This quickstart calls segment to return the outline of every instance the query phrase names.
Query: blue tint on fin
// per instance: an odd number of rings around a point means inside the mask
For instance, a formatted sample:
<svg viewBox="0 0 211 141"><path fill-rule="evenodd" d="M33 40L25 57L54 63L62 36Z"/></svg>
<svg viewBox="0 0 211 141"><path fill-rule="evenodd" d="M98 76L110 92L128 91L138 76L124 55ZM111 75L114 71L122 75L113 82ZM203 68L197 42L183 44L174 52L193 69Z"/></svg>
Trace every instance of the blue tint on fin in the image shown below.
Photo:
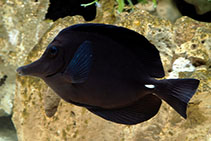
<svg viewBox="0 0 211 141"><path fill-rule="evenodd" d="M92 50L91 46L92 46L90 41L84 41L76 51L73 58L67 67L67 68L64 73L66 77L67 76L70 77L72 83L82 83L86 81L88 77L89 72L91 67L92 61Z"/></svg>

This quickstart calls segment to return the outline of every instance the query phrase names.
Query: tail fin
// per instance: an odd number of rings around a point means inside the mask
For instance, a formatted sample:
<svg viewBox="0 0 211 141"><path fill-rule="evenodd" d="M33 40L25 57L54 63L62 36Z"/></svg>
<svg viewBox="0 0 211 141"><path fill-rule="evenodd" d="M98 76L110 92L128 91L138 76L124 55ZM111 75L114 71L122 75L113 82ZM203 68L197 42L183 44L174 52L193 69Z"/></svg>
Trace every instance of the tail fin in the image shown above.
<svg viewBox="0 0 211 141"><path fill-rule="evenodd" d="M165 80L160 80L159 83L158 87L156 89L156 94L165 101L177 111L182 117L187 118L186 112L187 108L187 105L189 101L195 93L197 89L199 84L199 80L195 79L163 79Z"/></svg>

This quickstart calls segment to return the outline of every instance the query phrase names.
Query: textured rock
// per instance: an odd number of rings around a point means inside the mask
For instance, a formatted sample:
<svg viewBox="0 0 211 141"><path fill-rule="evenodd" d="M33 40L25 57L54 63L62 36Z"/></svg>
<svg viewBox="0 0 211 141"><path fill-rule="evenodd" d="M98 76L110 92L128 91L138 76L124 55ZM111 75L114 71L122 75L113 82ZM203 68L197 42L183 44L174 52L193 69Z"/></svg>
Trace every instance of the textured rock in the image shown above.
<svg viewBox="0 0 211 141"><path fill-rule="evenodd" d="M201 37L197 37L200 38L206 38L208 41L209 39L210 38L206 37L210 35L210 31L211 27L210 23L199 22L187 17L183 17L179 19L175 22L174 31L175 36L174 39L175 41L179 46L185 42L192 40L195 35L196 30L197 32L201 32L199 34L202 34Z"/></svg>
<svg viewBox="0 0 211 141"><path fill-rule="evenodd" d="M44 97L44 104L45 112L48 117L51 117L56 113L57 109L58 106L61 98L58 96L56 94L52 89L48 87L44 93L43 91L44 95L43 93Z"/></svg>
<svg viewBox="0 0 211 141"><path fill-rule="evenodd" d="M3 116L7 116L11 114L12 112L13 100L15 92L15 71L11 69L13 68L2 66L4 65L0 64L1 71L0 72L0 103L0 117ZM11 73L10 75L8 74Z"/></svg>
<svg viewBox="0 0 211 141"><path fill-rule="evenodd" d="M46 107L55 107L55 105L51 106L44 104L46 91L48 88L44 82L37 78L17 76L16 95L15 94L13 121L17 129L18 137L20 141L36 140L49 141L56 141L83 140L87 141L96 140L100 140L111 141L116 140L137 141L141 140L146 141L152 141L156 140L163 141L173 140L177 141L186 140L209 140L211 135L211 106L210 83L211 79L209 62L210 58L210 32L200 32L204 29L210 29L210 24L193 21L186 17L181 18L177 24L173 25L168 21L154 17L146 12L140 10L136 10L130 14L126 13L118 14L109 9L106 14L98 14L98 16L107 17L101 21L97 17L96 22L104 22L123 26L134 30L144 35L160 50L166 73L175 71L175 69L172 70L172 64L174 64L173 68L178 68L175 65L180 57L185 58L178 61L185 60L184 63L191 64L193 68L190 72L181 72L181 69L176 69L178 76L183 77L194 77L200 79L201 83L198 91L191 101L188 108L188 119L184 120L169 106L164 101L158 114L153 118L138 125L130 126L121 125L110 122L90 113L86 109L72 105L61 100L55 114L53 109L52 117L48 117L45 112ZM74 17L66 17L55 22L29 54L26 63L30 63L40 57L42 53L48 44L56 35L62 29L70 25L84 22L80 16ZM189 62L195 63L190 57L194 57L194 52L191 47L193 40L199 50L203 50L196 54L203 57L205 64L199 65L193 65ZM182 49L185 49L184 54Z"/></svg>
<svg viewBox="0 0 211 141"><path fill-rule="evenodd" d="M103 23L108 24L112 24L116 19L116 17L114 15L115 11L114 9L115 1L113 0L101 0L98 7L97 8L97 15L95 20L91 22Z"/></svg>
<svg viewBox="0 0 211 141"><path fill-rule="evenodd" d="M174 0L159 0L157 6L156 12L158 16L169 20L172 22L175 22L178 18L182 16L182 15L176 6L174 2Z"/></svg>
<svg viewBox="0 0 211 141"><path fill-rule="evenodd" d="M33 46L38 43L38 41L44 32L45 33L50 24L48 22L44 21L43 21L48 5L48 0L37 1L24 1L20 0L12 1L8 0L10 1L4 1L1 3L1 7L0 9L1 13L0 15L1 19L1 23L0 30L3 31L0 35L1 50L0 54L2 59L6 65L8 64L15 65L15 66L23 63L24 59Z"/></svg>
<svg viewBox="0 0 211 141"><path fill-rule="evenodd" d="M140 10L144 10L148 12L153 15L158 16L158 17L166 19L172 22L173 23L179 18L182 16L182 15L176 6L173 0L159 0L158 2L157 0L157 4L155 8L153 1L149 1L145 4L141 3L135 5L136 8Z"/></svg>
<svg viewBox="0 0 211 141"><path fill-rule="evenodd" d="M16 0L14 1L10 0L4 1L6 0L1 0L0 3L0 69L0 81L1 79L0 86L0 116L7 116L12 113L13 99L15 91L15 79L16 73L15 71L17 67L25 62L25 59L29 52L38 42L40 38L47 30L51 24L51 23L47 21L43 21L48 5L48 0L37 1L28 1Z"/></svg>
<svg viewBox="0 0 211 141"><path fill-rule="evenodd" d="M48 21L43 21L48 5L48 0L33 1L13 0L0 0L0 141L17 141L16 132L13 125L11 125L11 117L13 105L13 102L15 91L16 72L15 71L18 66L22 65L25 61L26 57L31 49L37 44L41 36L45 33L52 23Z"/></svg>

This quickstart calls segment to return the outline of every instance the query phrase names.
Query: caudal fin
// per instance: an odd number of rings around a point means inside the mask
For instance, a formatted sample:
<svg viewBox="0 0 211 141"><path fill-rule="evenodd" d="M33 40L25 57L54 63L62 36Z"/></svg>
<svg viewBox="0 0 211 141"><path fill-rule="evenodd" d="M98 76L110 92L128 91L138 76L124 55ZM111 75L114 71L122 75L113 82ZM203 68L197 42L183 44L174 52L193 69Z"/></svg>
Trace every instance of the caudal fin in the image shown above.
<svg viewBox="0 0 211 141"><path fill-rule="evenodd" d="M159 81L159 84L156 90L156 94L165 101L177 111L181 116L185 118L187 117L186 113L187 107L189 101L195 93L197 89L199 84L199 80L195 79L165 79Z"/></svg>

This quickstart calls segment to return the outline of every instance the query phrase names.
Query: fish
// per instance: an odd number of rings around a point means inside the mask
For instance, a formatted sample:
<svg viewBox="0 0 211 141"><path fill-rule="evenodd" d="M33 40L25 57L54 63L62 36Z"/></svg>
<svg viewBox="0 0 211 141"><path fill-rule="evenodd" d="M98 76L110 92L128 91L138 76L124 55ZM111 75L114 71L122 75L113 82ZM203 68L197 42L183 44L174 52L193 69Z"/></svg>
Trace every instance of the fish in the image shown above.
<svg viewBox="0 0 211 141"><path fill-rule="evenodd" d="M95 19L96 15L96 5L94 4L92 4L88 6L82 6L82 4L87 4L93 2L93 0L50 0L50 4L48 10L48 12L45 17L47 19L52 19L54 21L58 20L56 19L62 18L68 16L81 15L86 21L90 21Z"/></svg>
<svg viewBox="0 0 211 141"><path fill-rule="evenodd" d="M58 34L48 46L41 57L37 60L28 65L22 66L17 69L17 73L23 76L27 75L41 78L60 97L67 102L79 106L84 107L94 114L106 120L121 124L132 125L146 121L155 116L159 110L163 100L169 104L172 108L184 118L188 118L186 112L188 103L197 90L200 81L192 78L178 79L162 79L165 75L159 52L154 45L149 42L144 36L132 30L122 27L108 24L90 23L83 23L70 26L62 30Z"/></svg>

